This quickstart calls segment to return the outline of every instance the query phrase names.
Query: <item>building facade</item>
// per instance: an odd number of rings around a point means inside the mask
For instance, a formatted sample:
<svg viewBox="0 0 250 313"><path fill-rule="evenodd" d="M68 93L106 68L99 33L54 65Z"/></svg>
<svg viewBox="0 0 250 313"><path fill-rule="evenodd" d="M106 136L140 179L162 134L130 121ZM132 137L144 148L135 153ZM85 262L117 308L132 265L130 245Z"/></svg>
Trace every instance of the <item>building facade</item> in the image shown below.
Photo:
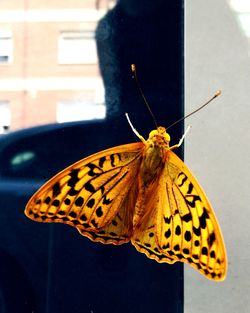
<svg viewBox="0 0 250 313"><path fill-rule="evenodd" d="M95 41L95 31L98 21L107 11L113 5L113 1L103 0L69 0L65 1L55 0L51 1L35 0L2 0L0 4L0 133L17 129L45 123L71 121L105 117L104 93L102 79L99 74L98 63Z"/></svg>

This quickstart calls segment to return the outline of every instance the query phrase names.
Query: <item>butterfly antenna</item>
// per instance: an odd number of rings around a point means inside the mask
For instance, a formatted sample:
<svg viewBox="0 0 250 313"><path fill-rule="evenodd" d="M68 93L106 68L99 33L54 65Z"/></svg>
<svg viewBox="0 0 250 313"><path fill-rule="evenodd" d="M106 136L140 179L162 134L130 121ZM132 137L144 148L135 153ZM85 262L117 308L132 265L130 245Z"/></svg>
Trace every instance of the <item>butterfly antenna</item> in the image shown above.
<svg viewBox="0 0 250 313"><path fill-rule="evenodd" d="M139 134L139 133L135 128L130 120L129 115L128 117L128 113L125 113L125 115L130 126L132 130L135 134L142 142L146 142L146 141L143 136Z"/></svg>
<svg viewBox="0 0 250 313"><path fill-rule="evenodd" d="M221 90L220 90L216 91L216 92L212 98L211 98L205 103L200 107L192 112L176 121L168 127L166 128L168 129L173 126L189 117L197 112L206 106L217 97L220 95L221 95Z"/></svg>
<svg viewBox="0 0 250 313"><path fill-rule="evenodd" d="M158 126L155 118L149 104L146 99L140 85L138 80L137 77L136 68L135 64L132 64L131 67L132 72L133 76L133 77L135 80L136 84L141 96L142 96L144 102L147 108L150 113L150 114L153 119L154 123L157 129L158 127Z"/></svg>

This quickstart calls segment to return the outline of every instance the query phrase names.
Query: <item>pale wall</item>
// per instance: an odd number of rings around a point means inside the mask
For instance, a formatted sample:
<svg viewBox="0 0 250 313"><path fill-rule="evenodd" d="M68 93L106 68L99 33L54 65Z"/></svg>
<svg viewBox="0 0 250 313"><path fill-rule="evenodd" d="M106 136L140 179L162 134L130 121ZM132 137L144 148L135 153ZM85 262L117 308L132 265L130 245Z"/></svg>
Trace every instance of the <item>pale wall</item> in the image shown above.
<svg viewBox="0 0 250 313"><path fill-rule="evenodd" d="M211 0L207 1L195 0L186 0L186 112L188 113L203 103L218 89L222 89L222 95L201 112L189 118L187 122L193 126L185 141L185 160L196 176L205 190L214 207L224 235L228 255L229 265L228 275L225 281L221 283L209 281L191 268L185 265L185 313L233 313L237 312L246 313L250 312L250 250L250 229L249 225L250 217L250 164L250 60L247 40L244 36L237 22L236 17L230 9L227 0Z"/></svg>

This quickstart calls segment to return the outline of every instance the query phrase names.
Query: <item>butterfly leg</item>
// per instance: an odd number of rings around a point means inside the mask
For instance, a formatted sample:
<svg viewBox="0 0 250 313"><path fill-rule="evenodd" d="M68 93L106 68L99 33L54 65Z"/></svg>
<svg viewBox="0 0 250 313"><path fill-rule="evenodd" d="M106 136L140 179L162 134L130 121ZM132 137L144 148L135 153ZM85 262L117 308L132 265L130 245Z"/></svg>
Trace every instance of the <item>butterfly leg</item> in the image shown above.
<svg viewBox="0 0 250 313"><path fill-rule="evenodd" d="M169 146L169 150L173 150L181 146L184 140L184 139L191 128L191 124L190 126L189 124L186 130L183 135L179 141L179 143L170 147Z"/></svg>

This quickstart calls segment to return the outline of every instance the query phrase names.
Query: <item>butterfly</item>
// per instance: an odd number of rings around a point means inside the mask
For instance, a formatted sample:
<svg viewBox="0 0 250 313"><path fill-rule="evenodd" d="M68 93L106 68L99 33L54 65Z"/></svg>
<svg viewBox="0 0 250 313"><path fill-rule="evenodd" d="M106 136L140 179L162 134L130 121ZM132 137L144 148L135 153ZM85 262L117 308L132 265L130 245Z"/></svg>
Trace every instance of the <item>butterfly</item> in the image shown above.
<svg viewBox="0 0 250 313"><path fill-rule="evenodd" d="M205 194L197 181L185 164L173 151L181 145L186 133L183 136L178 144L170 146L170 136L164 127L159 127L149 133L149 137L146 141L131 125L132 129L141 141L110 148L87 157L73 164L56 175L43 185L31 198L27 204L25 214L33 220L40 222L54 222L65 223L74 227L83 235L95 242L118 245L126 243L130 241L138 251L160 263L167 263L172 264L179 261L187 263L209 279L219 281L225 278L227 270L227 258L223 238L214 211Z"/></svg>

